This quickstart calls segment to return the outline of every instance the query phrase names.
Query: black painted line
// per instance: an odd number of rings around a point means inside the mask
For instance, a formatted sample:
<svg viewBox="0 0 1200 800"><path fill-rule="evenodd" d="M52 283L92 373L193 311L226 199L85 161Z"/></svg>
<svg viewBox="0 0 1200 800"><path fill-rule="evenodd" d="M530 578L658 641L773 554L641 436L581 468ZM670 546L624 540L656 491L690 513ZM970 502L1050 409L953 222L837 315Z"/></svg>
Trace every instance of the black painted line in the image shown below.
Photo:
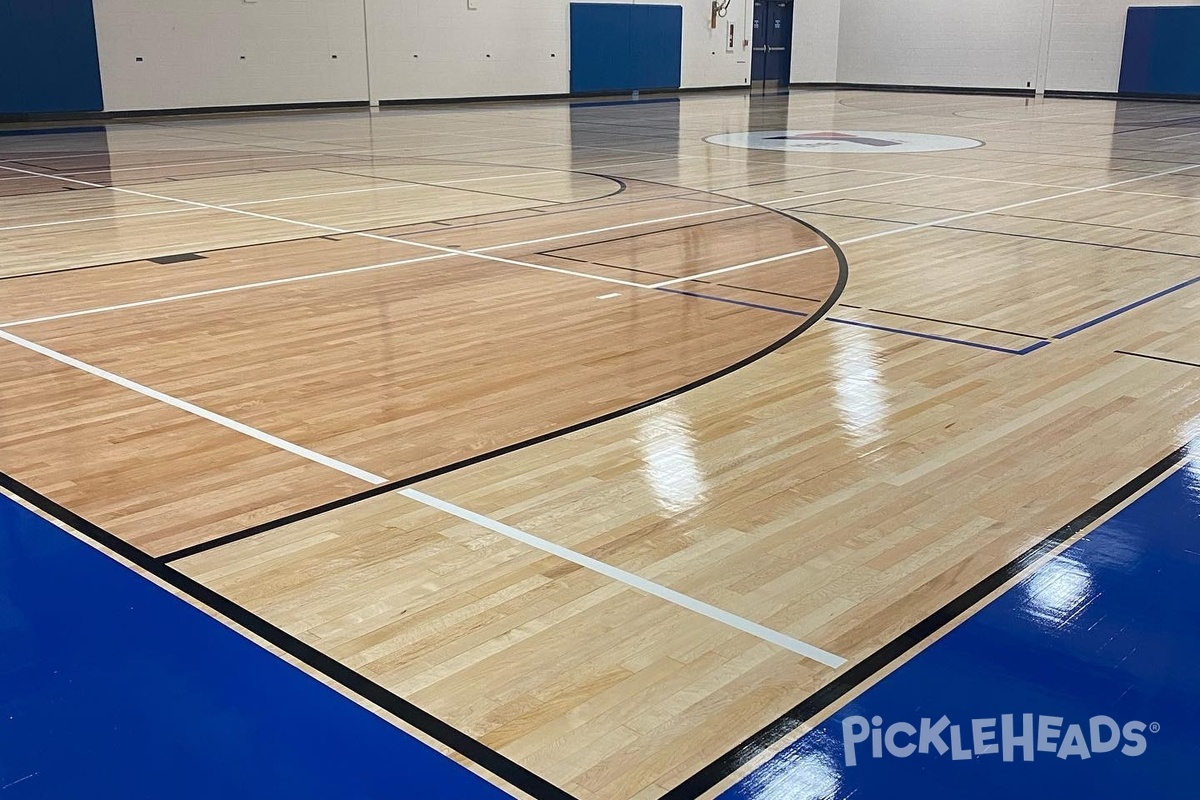
<svg viewBox="0 0 1200 800"><path fill-rule="evenodd" d="M1028 239L1102 248L1109 249L1186 258L1200 258L1199 254L1194 254L1135 247L1127 245L1105 244L1105 243L1017 233L1005 231L996 231L960 226L943 225L934 227L943 229ZM1168 232L1153 232L1166 234ZM1076 224L1074 223L1059 223L1063 224ZM1121 229L1133 231L1135 229ZM1054 222L1058 221L1044 220Z"/></svg>
<svg viewBox="0 0 1200 800"><path fill-rule="evenodd" d="M792 341L819 321L836 305L846 287L849 271L847 259L840 247L826 234L808 223L791 217L779 210L753 203L746 203L803 225L821 238L835 255L838 266L838 279L828 299L801 324L786 335L756 352L729 366L670 391L594 418L473 456L351 495L161 556L162 563L169 563L215 549L339 509L462 469L625 416L673 398L717 380L761 359ZM668 185L650 181L639 181L645 183Z"/></svg>
<svg viewBox="0 0 1200 800"><path fill-rule="evenodd" d="M635 273L649 275L656 277L676 279L680 278L680 276L657 272L643 269L624 266L619 266L606 263L573 258L567 256L557 255L554 251L537 253L536 255L544 257L565 260L586 265L602 267L608 269ZM650 284L645 284L645 288L650 288Z"/></svg>
<svg viewBox="0 0 1200 800"><path fill-rule="evenodd" d="M1114 350L1115 353L1163 362L1192 367L1200 368L1200 363L1195 363L1166 357L1134 352L1123 350Z"/></svg>
<svg viewBox="0 0 1200 800"><path fill-rule="evenodd" d="M691 282L713 285L737 290L746 291L791 299L795 299L817 303L822 302L817 299L798 295L755 288L724 283L713 282L704 280L695 280ZM838 306L850 308L862 308L840 302Z"/></svg>
<svg viewBox="0 0 1200 800"><path fill-rule="evenodd" d="M851 171L842 169L829 172L823 172L812 175L784 178L740 184L731 185L717 188L712 191L727 191L785 183L796 181L801 181L841 174L847 174ZM855 187L847 187L852 190Z"/></svg>
<svg viewBox="0 0 1200 800"><path fill-rule="evenodd" d="M375 175L366 175L330 168L318 167L313 170L363 178L449 190L528 201L551 207L573 203L601 200L623 193L626 188L624 183L614 178L608 178L618 184L618 188L604 195L582 201L577 200L559 201L478 189L461 187L457 185L446 185L408 179L383 177ZM392 166L406 166L402 164Z"/></svg>
<svg viewBox="0 0 1200 800"><path fill-rule="evenodd" d="M1120 245L1001 231L989 230L959 225L930 225L928 229L946 230L1012 237L1118 250L1196 259L1200 255ZM1175 235L1189 237L1197 235L1162 231L1131 228L1017 215L995 214L989 216L1006 217L1012 219L1033 220L1065 225L1077 224L1140 233L1152 233L1171 236ZM822 211L812 211L807 207L788 206L786 210L817 216L821 216L908 225L923 224L898 220Z"/></svg>
<svg viewBox="0 0 1200 800"><path fill-rule="evenodd" d="M839 701L947 626L993 592L1036 565L1063 543L1092 525L1143 490L1186 459L1195 440L1171 453L1102 500L892 640L879 650L840 674L829 684L795 706L710 764L662 796L661 800L695 800L815 716L835 706Z"/></svg>
<svg viewBox="0 0 1200 800"><path fill-rule="evenodd" d="M619 236L612 238L563 247L548 251L546 253L559 253L581 248L597 246L646 237L661 234L701 227L736 222L741 222L766 215L761 212L735 217L702 221Z"/></svg>
<svg viewBox="0 0 1200 800"><path fill-rule="evenodd" d="M1175 231L1168 231L1153 229L1146 229L1110 224L1089 222L1077 220L1068 220L1009 213L995 213L990 216L1033 220L1071 225L1077 225L1143 233L1155 233L1173 236L1181 236L1191 238L1200 238L1200 234L1194 234Z"/></svg>
<svg viewBox="0 0 1200 800"><path fill-rule="evenodd" d="M1026 334L1008 330L966 323L952 321L918 315L872 308L866 310L887 315L926 321L954 326L963 327L993 332L1025 338L1047 341L1052 337Z"/></svg>
<svg viewBox="0 0 1200 800"><path fill-rule="evenodd" d="M77 531L110 552L132 563L239 626L251 632L367 701L375 704L505 781L540 800L573 800L572 796L539 776L294 636L240 605L69 510L10 476L0 471L0 486L35 507Z"/></svg>
<svg viewBox="0 0 1200 800"><path fill-rule="evenodd" d="M552 206L547 208L527 208L493 213L521 213L522 217L485 223L466 223L409 234L408 238L445 231L479 227L530 218L525 212L539 212L545 216L574 213L595 210L586 207L557 209ZM144 262L149 259L134 259L115 262L62 268L4 276L0 276L0 281L30 278L46 275L95 269L125 266ZM322 235L305 235L262 242L214 248L202 252L208 253L216 253L310 240L325 239L341 241L327 234ZM349 230L336 236L344 237L352 234L371 233L388 236L382 232L405 225L375 225L370 228ZM603 208L651 202L662 198L651 197L606 204ZM443 221L430 221L431 224L442 224ZM450 220L465 219L461 217L455 217ZM590 200L579 203L595 202ZM739 202L735 198L727 198Z"/></svg>

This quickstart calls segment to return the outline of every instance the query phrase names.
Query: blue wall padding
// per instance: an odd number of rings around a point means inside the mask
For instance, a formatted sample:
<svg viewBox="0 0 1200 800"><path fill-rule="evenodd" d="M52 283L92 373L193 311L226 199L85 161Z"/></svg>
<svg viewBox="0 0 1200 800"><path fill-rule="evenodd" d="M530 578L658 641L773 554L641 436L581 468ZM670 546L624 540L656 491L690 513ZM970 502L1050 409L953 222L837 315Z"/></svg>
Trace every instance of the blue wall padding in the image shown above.
<svg viewBox="0 0 1200 800"><path fill-rule="evenodd" d="M1124 93L1200 97L1200 6L1169 6L1165 7L1132 7L1128 9L1119 92Z"/></svg>
<svg viewBox="0 0 1200 800"><path fill-rule="evenodd" d="M0 114L101 111L103 105L95 26L91 0L0 0Z"/></svg>
<svg viewBox="0 0 1200 800"><path fill-rule="evenodd" d="M587 93L652 89L678 89L681 83L683 10L681 6L640 4L572 3L570 7L571 63L571 93Z"/></svg>

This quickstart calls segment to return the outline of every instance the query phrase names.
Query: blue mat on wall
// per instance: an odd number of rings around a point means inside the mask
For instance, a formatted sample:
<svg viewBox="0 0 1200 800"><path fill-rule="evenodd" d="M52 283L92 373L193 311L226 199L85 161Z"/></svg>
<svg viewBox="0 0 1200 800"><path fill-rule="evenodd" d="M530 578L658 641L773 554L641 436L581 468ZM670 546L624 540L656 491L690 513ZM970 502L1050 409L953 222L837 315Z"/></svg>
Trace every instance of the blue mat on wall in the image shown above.
<svg viewBox="0 0 1200 800"><path fill-rule="evenodd" d="M0 0L0 114L18 114L99 111L103 105L92 0Z"/></svg>
<svg viewBox="0 0 1200 800"><path fill-rule="evenodd" d="M1163 7L1131 7L1128 11L1119 91L1124 94L1141 94L1171 96L1200 96L1200 6L1167 6Z"/></svg>
<svg viewBox="0 0 1200 800"><path fill-rule="evenodd" d="M678 89L681 84L683 10L681 6L607 3L572 3L570 7L571 90L573 94L656 89Z"/></svg>

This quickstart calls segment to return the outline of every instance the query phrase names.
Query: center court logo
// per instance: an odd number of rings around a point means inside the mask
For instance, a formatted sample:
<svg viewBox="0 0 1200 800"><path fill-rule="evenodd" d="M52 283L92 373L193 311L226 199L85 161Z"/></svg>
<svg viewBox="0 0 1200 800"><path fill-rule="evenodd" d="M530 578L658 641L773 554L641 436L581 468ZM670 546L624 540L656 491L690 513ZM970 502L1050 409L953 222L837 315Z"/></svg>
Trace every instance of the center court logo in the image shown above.
<svg viewBox="0 0 1200 800"><path fill-rule="evenodd" d="M953 760L968 760L976 757L1000 754L1004 762L1013 762L1019 750L1023 761L1032 762L1039 753L1065 760L1075 757L1081 760L1116 751L1127 757L1140 757L1147 749L1146 732L1157 733L1160 725L1133 720L1121 725L1111 717L1100 715L1081 723L1068 723L1063 717L1005 714L998 718L971 719L967 725L954 724L946 715L935 721L930 718L922 718L916 726L907 722L896 722L885 726L882 717L851 716L842 721L842 731L846 766L855 767L869 748L870 758L881 759L885 753L895 758L907 758L915 754L943 756L949 753Z"/></svg>

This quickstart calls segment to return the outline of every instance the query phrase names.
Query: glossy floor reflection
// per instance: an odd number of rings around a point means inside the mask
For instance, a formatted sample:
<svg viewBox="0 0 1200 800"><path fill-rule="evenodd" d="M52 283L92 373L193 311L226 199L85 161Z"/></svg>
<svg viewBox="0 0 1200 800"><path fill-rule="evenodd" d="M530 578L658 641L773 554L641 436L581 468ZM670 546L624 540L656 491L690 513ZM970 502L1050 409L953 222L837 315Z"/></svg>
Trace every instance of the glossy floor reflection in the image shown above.
<svg viewBox="0 0 1200 800"><path fill-rule="evenodd" d="M1200 576L1200 474L1191 462L838 712L725 794L726 800L879 798L883 797L1064 798L1186 797L1194 795L1194 754L1200 750L1200 675L1200 613L1194 601Z"/></svg>

